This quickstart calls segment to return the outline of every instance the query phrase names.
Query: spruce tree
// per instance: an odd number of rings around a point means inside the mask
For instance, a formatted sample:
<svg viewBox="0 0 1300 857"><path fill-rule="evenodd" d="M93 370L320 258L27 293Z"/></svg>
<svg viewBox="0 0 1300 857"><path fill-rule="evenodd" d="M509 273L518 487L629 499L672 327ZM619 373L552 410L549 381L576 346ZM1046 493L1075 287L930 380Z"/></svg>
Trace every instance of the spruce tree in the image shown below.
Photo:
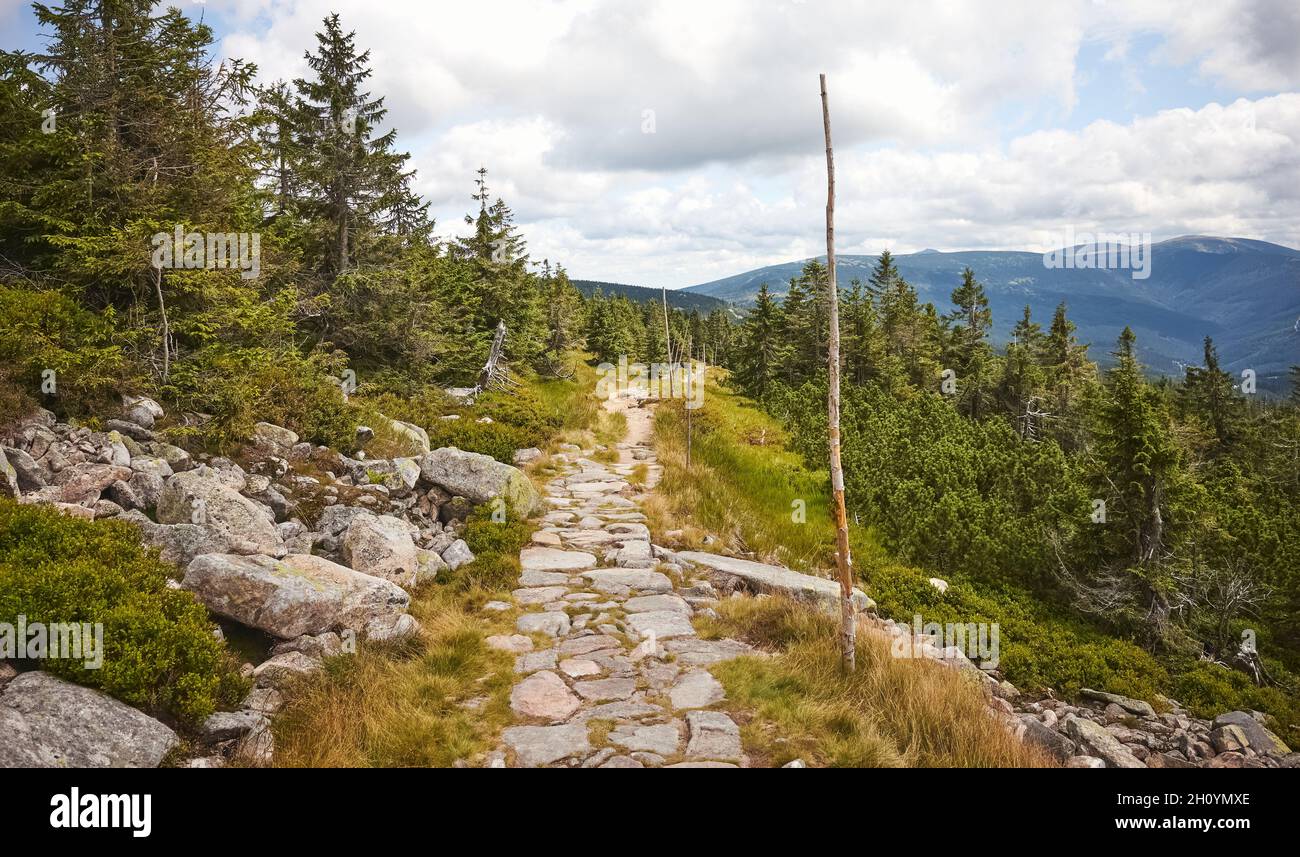
<svg viewBox="0 0 1300 857"><path fill-rule="evenodd" d="M307 217L320 223L323 262L330 275L339 276L384 242L384 235L400 236L400 244L427 236L433 227L427 220L427 205L418 200L409 186L413 173L404 169L410 154L395 151L396 128L378 135L377 130L387 114L383 97L375 97L364 87L372 74L369 50L358 52L354 32L344 33L337 13L325 17L322 31L316 32L317 50L304 55L314 77L295 79L298 165L304 196L300 206Z"/></svg>
<svg viewBox="0 0 1300 857"><path fill-rule="evenodd" d="M735 377L742 390L751 397L761 400L771 391L779 376L780 370L780 354L778 342L779 328L781 322L779 310L765 283L761 287L754 307L746 317L739 332L740 343L735 360Z"/></svg>

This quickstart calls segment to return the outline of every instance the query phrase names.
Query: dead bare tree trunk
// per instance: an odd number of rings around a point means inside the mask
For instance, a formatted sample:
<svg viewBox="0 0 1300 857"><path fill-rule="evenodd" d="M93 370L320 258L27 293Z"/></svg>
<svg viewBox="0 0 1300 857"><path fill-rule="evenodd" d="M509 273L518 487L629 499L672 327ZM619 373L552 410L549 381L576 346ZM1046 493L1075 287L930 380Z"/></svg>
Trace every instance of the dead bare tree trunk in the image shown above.
<svg viewBox="0 0 1300 857"><path fill-rule="evenodd" d="M852 597L853 579L849 549L844 483L841 458L840 419L840 341L834 227L835 179L829 106L825 74L820 74L820 84L826 151L828 190L826 213L826 230L829 303L828 382L828 409L830 470L833 495L833 511L836 529L837 567L841 593L841 647L843 664L847 671L854 671L856 662L855 610Z"/></svg>
<svg viewBox="0 0 1300 857"><path fill-rule="evenodd" d="M162 269L159 265L154 267L154 285L161 316L163 353L163 362L162 379L165 383L169 378L170 357L170 329L162 289Z"/></svg>
<svg viewBox="0 0 1300 857"><path fill-rule="evenodd" d="M500 320L496 329L494 339L487 361L481 371L478 380L476 391L481 392L486 391L492 384L505 384L505 378L501 363L507 329L504 321Z"/></svg>

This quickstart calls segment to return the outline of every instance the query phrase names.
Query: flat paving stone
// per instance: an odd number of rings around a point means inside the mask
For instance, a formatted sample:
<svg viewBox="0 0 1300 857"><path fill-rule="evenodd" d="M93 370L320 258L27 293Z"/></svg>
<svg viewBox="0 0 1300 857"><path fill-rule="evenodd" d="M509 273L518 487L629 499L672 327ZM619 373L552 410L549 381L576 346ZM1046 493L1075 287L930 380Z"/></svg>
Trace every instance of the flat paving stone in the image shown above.
<svg viewBox="0 0 1300 857"><path fill-rule="evenodd" d="M676 637L695 636L696 632L688 616L674 610L659 610L627 615L626 624L642 639L653 635L656 640L666 640Z"/></svg>
<svg viewBox="0 0 1300 857"><path fill-rule="evenodd" d="M521 551L520 556L521 570L526 571L538 571L549 572L577 570L594 568L598 564L594 555L581 551L570 551L546 547L530 547Z"/></svg>
<svg viewBox="0 0 1300 857"><path fill-rule="evenodd" d="M535 571L524 571L520 578L520 587L547 587L559 585L566 585L570 580L570 576L564 573Z"/></svg>
<svg viewBox="0 0 1300 857"><path fill-rule="evenodd" d="M579 723L556 726L524 726L507 728L503 733L503 741L515 753L518 764L523 767L536 767L553 763L563 759L585 755L591 751L587 725Z"/></svg>
<svg viewBox="0 0 1300 857"><path fill-rule="evenodd" d="M615 593L625 590L665 593L672 591L672 582L667 576L661 573L648 570L628 569L602 569L582 572L582 577L590 583L592 588L602 592Z"/></svg>
<svg viewBox="0 0 1300 857"><path fill-rule="evenodd" d="M520 634L513 635L497 635L486 637L485 642L489 647L494 649L518 654L532 651L534 647L533 639Z"/></svg>
<svg viewBox="0 0 1300 857"><path fill-rule="evenodd" d="M673 611L682 613L688 616L693 612L690 606L683 598L675 594L657 594L659 595L640 596L627 599L622 606L627 613L635 613L657 611Z"/></svg>
<svg viewBox="0 0 1300 857"><path fill-rule="evenodd" d="M516 659L514 668L516 673L525 674L542 670L554 670L557 665L557 655L554 649L531 652L521 655Z"/></svg>
<svg viewBox="0 0 1300 857"><path fill-rule="evenodd" d="M567 587L548 586L546 587L524 588L513 590L512 595L517 603L522 606L533 606L562 598L568 591Z"/></svg>
<svg viewBox="0 0 1300 857"><path fill-rule="evenodd" d="M623 701L629 698L636 690L636 680L629 678L610 678L575 683L574 690L585 700L591 702L600 702Z"/></svg>
<svg viewBox="0 0 1300 857"><path fill-rule="evenodd" d="M518 715L557 722L564 720L577 711L581 704L579 698L572 692L558 675L550 671L541 671L531 675L515 686L511 694L511 707Z"/></svg>
<svg viewBox="0 0 1300 857"><path fill-rule="evenodd" d="M666 641L663 645L666 651L675 656L678 663L684 666L704 666L741 656L758 654L752 647L744 643L730 639L718 640L703 640L688 638L680 638Z"/></svg>
<svg viewBox="0 0 1300 857"><path fill-rule="evenodd" d="M559 644L559 653L564 656L583 655L609 648L621 648L622 644L617 638L611 636L598 634L593 634L584 636L568 638Z"/></svg>
<svg viewBox="0 0 1300 857"><path fill-rule="evenodd" d="M691 711L686 715L689 738L686 754L689 759L739 762L742 754L739 727L729 716L721 712L711 711Z"/></svg>
<svg viewBox="0 0 1300 857"><path fill-rule="evenodd" d="M632 720L650 716L665 715L665 710L660 706L637 700L615 702L582 709L574 716L574 721L599 720Z"/></svg>
<svg viewBox="0 0 1300 857"><path fill-rule="evenodd" d="M516 622L517 630L524 634L533 633L541 633L554 637L564 636L570 630L570 619L567 613L556 611L549 612L530 613L519 616Z"/></svg>
<svg viewBox="0 0 1300 857"><path fill-rule="evenodd" d="M709 672L701 669L697 669L686 673L679 678L668 695L674 709L694 709L705 708L725 699L725 691L720 682Z"/></svg>
<svg viewBox="0 0 1300 857"><path fill-rule="evenodd" d="M601 668L594 660L570 658L560 662L559 667L560 671L572 678L578 678L597 675L602 672Z"/></svg>
<svg viewBox="0 0 1300 857"><path fill-rule="evenodd" d="M649 752L666 757L675 755L679 750L681 739L680 725L676 722L666 724L635 726L619 726L607 736L612 742L629 750Z"/></svg>

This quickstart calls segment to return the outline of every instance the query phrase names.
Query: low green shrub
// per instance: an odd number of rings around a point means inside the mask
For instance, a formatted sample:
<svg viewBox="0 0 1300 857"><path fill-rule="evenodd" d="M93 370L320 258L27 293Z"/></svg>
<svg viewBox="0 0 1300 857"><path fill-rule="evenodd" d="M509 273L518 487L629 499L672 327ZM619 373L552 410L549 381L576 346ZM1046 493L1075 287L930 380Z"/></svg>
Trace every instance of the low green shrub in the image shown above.
<svg viewBox="0 0 1300 857"><path fill-rule="evenodd" d="M1171 695L1199 717L1212 718L1226 710L1257 710L1271 714L1276 720L1280 736L1293 748L1300 745L1300 702L1277 687L1257 687L1245 673L1212 663L1199 661L1187 664L1173 681ZM1267 664L1275 678L1294 684L1295 676L1282 672L1279 664Z"/></svg>
<svg viewBox="0 0 1300 857"><path fill-rule="evenodd" d="M65 414L85 414L100 410L114 398L115 391L133 383L121 336L115 330L115 317L111 310L102 315L83 309L71 298L57 291L23 289L0 286L0 362L7 376L0 383L0 421L39 397L43 405ZM53 369L54 393L42 394L43 373Z"/></svg>
<svg viewBox="0 0 1300 857"><path fill-rule="evenodd" d="M196 724L220 706L236 704L246 688L223 642L215 636L206 610L189 593L166 587L169 567L141 547L136 529L124 523L88 521L66 517L50 509L0 500L0 622L16 623L19 615L29 622L102 623L104 651L101 669L86 669L80 660L44 659L38 666L67 680L98 689L150 713L169 716L185 724Z"/></svg>
<svg viewBox="0 0 1300 857"><path fill-rule="evenodd" d="M359 408L345 401L336 379L343 368L342 355L317 353L302 357L297 352L262 349L210 347L174 366L166 393L180 410L209 414L213 419L200 426L172 429L173 439L222 453L247 440L256 422L265 421L291 429L304 441L348 450L353 445L356 427L361 420Z"/></svg>
<svg viewBox="0 0 1300 857"><path fill-rule="evenodd" d="M432 448L453 447L490 456L505 463L512 463L514 452L519 449L540 446L566 423L566 414L555 404L554 391L548 388L545 400L530 386L522 386L508 393L490 391L479 396L472 406L460 403L435 387L428 387L416 395L404 398L390 393L367 397L364 401L366 407L392 418L419 425L427 431ZM492 422L478 422L484 417Z"/></svg>
<svg viewBox="0 0 1300 857"><path fill-rule="evenodd" d="M467 522L463 538L476 557L473 562L447 575L446 582L462 591L476 587L488 591L510 590L514 588L520 572L519 553L529 543L534 527L512 509L507 509L504 521L494 520L492 504L485 504L475 508Z"/></svg>

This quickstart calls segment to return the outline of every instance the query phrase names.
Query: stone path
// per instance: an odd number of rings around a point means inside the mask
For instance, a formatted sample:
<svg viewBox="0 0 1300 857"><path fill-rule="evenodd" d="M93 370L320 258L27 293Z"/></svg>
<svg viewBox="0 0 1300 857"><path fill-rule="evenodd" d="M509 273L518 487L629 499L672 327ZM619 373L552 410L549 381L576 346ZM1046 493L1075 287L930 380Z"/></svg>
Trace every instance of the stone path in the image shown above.
<svg viewBox="0 0 1300 857"><path fill-rule="evenodd" d="M693 579L668 553L654 546L639 505L662 475L651 446L652 411L620 398L608 405L627 414L628 430L616 463L602 463L574 445L552 457L565 471L546 486L548 509L530 546L521 552L521 576L510 609L517 611L517 635L489 638L490 645L516 652L517 683L510 697L517 724L503 732L503 746L488 759L492 767L736 767L745 765L738 726L727 713L710 709L725 698L722 686L705 667L750 651L750 646L733 640L709 641L698 639L691 617L717 603L717 593L706 579ZM637 488L627 481L641 464L645 466L644 486Z"/></svg>

